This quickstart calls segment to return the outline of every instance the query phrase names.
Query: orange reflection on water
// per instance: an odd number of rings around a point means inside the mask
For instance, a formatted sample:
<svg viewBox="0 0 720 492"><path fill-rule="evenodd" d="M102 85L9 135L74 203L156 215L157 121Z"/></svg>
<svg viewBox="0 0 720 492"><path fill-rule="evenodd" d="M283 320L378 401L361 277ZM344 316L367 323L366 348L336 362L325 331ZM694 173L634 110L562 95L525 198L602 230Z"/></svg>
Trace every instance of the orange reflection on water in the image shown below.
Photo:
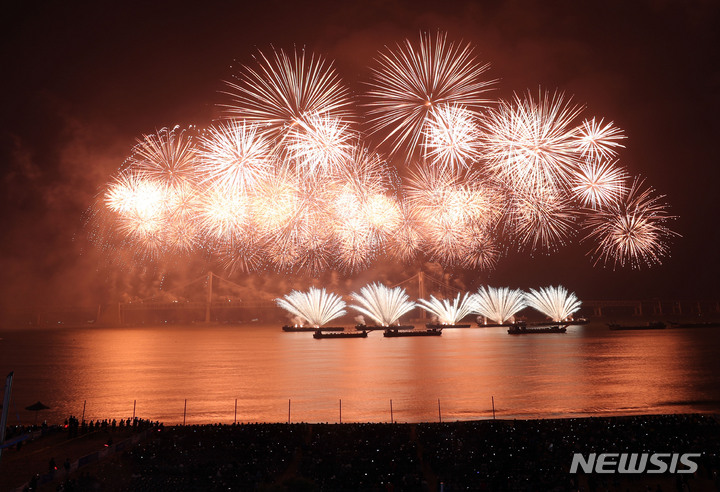
<svg viewBox="0 0 720 492"><path fill-rule="evenodd" d="M15 370L14 400L21 409L39 399L52 408L43 415L60 421L71 414L80 416L86 400L85 419L130 417L136 400L136 415L168 423L181 422L187 398L186 422L233 422L237 398L237 420L283 422L288 420L288 398L291 402L291 421L339 421L341 398L343 421L390 421L390 399L396 421L437 421L439 398L443 420L491 418L493 397L498 418L518 418L639 413L657 413L717 410L720 406L720 369L717 355L720 344L712 329L611 332L603 325L570 327L567 334L509 336L503 328L445 330L441 337L387 338L374 331L366 339L314 340L310 333L283 333L278 326L237 326L195 325L102 329L70 329L2 332L0 370Z"/></svg>

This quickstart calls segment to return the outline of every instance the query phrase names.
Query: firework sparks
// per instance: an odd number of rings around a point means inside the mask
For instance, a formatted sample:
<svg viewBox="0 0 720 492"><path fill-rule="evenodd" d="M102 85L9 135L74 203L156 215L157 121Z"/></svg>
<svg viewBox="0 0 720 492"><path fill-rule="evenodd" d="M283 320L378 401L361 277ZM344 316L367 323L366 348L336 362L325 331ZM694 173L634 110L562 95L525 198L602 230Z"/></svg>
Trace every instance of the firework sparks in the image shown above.
<svg viewBox="0 0 720 492"><path fill-rule="evenodd" d="M511 289L507 287L497 288L488 286L480 288L474 298L475 304L475 312L499 324L505 323L510 320L514 319L514 315L526 307L525 294L522 290L516 289Z"/></svg>
<svg viewBox="0 0 720 492"><path fill-rule="evenodd" d="M462 319L473 311L474 304L472 296L466 293L461 297L460 293L451 301L446 299L440 300L431 295L430 300L418 299L418 305L423 309L437 317L439 323L447 325L454 325L459 323Z"/></svg>
<svg viewBox="0 0 720 492"><path fill-rule="evenodd" d="M349 109L351 102L349 90L342 84L332 65L320 57L295 51L292 56L281 50L268 57L261 51L256 59L258 63L256 68L246 67L240 74L238 83L227 82L233 104L225 106L229 115L254 121L276 134L290 130L301 122L308 124L309 115L321 115L344 121L351 116Z"/></svg>
<svg viewBox="0 0 720 492"><path fill-rule="evenodd" d="M642 189L643 182L636 179L624 199L612 204L606 209L596 211L586 220L586 226L589 232L585 239L595 239L599 244L590 254L596 257L595 264L602 261L606 264L612 262L614 267L629 265L635 268L662 263L660 259L668 253L667 240L676 234L664 224L674 218L667 213L665 204L661 201L665 196L653 196L653 188Z"/></svg>
<svg viewBox="0 0 720 492"><path fill-rule="evenodd" d="M209 237L217 241L226 242L231 242L241 236L249 221L248 201L244 194L237 192L228 193L223 187L215 187L202 194L201 203L196 218L202 230L206 232Z"/></svg>
<svg viewBox="0 0 720 492"><path fill-rule="evenodd" d="M574 176L573 181L574 185L571 190L574 195L583 205L594 209L607 207L619 201L626 191L625 182L627 178L627 174L612 162L591 160L580 165L578 171Z"/></svg>
<svg viewBox="0 0 720 492"><path fill-rule="evenodd" d="M292 128L285 143L285 148L291 161L298 167L299 171L307 175L315 176L325 174L330 171L336 171L341 168L345 161L352 157L354 148L353 143L355 136L353 132L349 131L349 126L337 119L317 114L306 116L307 122L301 121Z"/></svg>
<svg viewBox="0 0 720 492"><path fill-rule="evenodd" d="M578 131L579 135L578 149L582 156L591 159L608 159L617 156L617 147L625 147L619 141L625 138L623 131L614 126L612 122L603 125L604 119L597 122L594 117L590 120L585 120Z"/></svg>
<svg viewBox="0 0 720 492"><path fill-rule="evenodd" d="M471 112L457 105L442 105L432 109L423 133L424 137L423 145L426 158L436 165L445 166L452 168L468 168L480 155L478 136L478 127Z"/></svg>
<svg viewBox="0 0 720 492"><path fill-rule="evenodd" d="M575 312L580 308L581 303L574 293L568 293L567 289L561 286L556 287L550 286L538 290L530 289L525 298L527 305L544 314L556 322L565 321Z"/></svg>
<svg viewBox="0 0 720 492"><path fill-rule="evenodd" d="M146 254L155 259L162 252L164 232L167 221L167 210L165 206L168 194L168 188L162 184L153 179L132 174L128 175L120 175L109 187L105 194L105 202L108 209L116 213L116 228L120 234L129 238Z"/></svg>
<svg viewBox="0 0 720 492"><path fill-rule="evenodd" d="M198 174L204 177L202 181L226 189L229 193L242 192L253 189L259 182L268 178L272 167L271 152L271 144L269 140L259 129L257 125L236 121L230 121L222 125L210 128L206 134L200 138L199 162L197 168Z"/></svg>
<svg viewBox="0 0 720 492"><path fill-rule="evenodd" d="M129 160L129 166L127 170L142 175L171 187L193 180L195 176L197 153L194 140L190 138L188 131L176 127L171 130L164 128L152 135L144 135L142 140L139 140Z"/></svg>
<svg viewBox="0 0 720 492"><path fill-rule="evenodd" d="M513 228L513 235L520 244L533 250L540 248L547 250L552 250L563 244L575 231L575 222L577 213L566 196L550 187L543 190L538 189L531 191L514 193L510 199L509 222L509 227Z"/></svg>
<svg viewBox="0 0 720 492"><path fill-rule="evenodd" d="M408 295L402 287L389 288L379 283L374 283L361 288L359 293L352 293L353 299L361 305L351 305L352 308L369 317L379 326L390 326L398 322L399 318L416 307L415 303L408 300Z"/></svg>
<svg viewBox="0 0 720 492"><path fill-rule="evenodd" d="M452 264L468 266L490 266L494 261L494 246L488 231L495 227L501 215L503 197L488 186L476 175L469 173L460 175L448 169L431 166L420 166L412 176L407 187L407 202L410 213L417 217L420 226L419 230L425 250L436 260L448 265Z"/></svg>
<svg viewBox="0 0 720 492"><path fill-rule="evenodd" d="M461 45L447 42L447 35L439 32L435 38L427 34L421 35L419 46L414 46L408 39L394 51L390 50L381 54L377 60L378 67L372 69L373 75L372 89L368 92L372 132L389 131L384 140L393 140L392 154L404 147L412 153L420 140L425 124L433 109L445 105L459 105L475 112L490 103L484 96L494 82L480 79L490 66L476 63L471 44Z"/></svg>
<svg viewBox="0 0 720 492"><path fill-rule="evenodd" d="M513 102L502 101L498 108L489 111L484 119L482 141L485 156L488 160L490 170L512 187L532 191L539 188L560 188L570 172L574 168L578 157L576 131L572 124L581 109L566 102L561 94L550 96L547 92L534 99L530 93L523 100L517 94Z"/></svg>
<svg viewBox="0 0 720 492"><path fill-rule="evenodd" d="M337 318L346 314L345 308L346 304L338 295L332 293L328 293L323 289L311 288L306 292L293 291L281 299L276 300L278 306L299 317L314 327L320 327Z"/></svg>
<svg viewBox="0 0 720 492"><path fill-rule="evenodd" d="M591 228L585 239L598 243L590 254L596 263L637 266L657 264L668 252L666 240L675 233L668 229L666 207L650 191L626 190L627 174L614 159L626 136L611 123L589 117L577 122L581 110L559 93L518 96L495 105L484 97L494 83L483 79L488 66L477 63L471 45L449 43L444 33L421 35L419 44L408 41L379 55L365 105L371 129L389 143L393 163L418 163L405 174L365 141L351 114L352 99L330 62L304 51L259 53L255 65L244 67L229 88L228 120L202 131L165 128L141 138L96 204L94 239L106 249L128 247L141 260L158 260L165 254L196 252L218 260L232 270L250 271L268 267L284 271L337 269L349 273L370 267L375 258L388 257L404 261L429 260L451 267L489 270L509 248L552 251L574 238L577 223Z"/></svg>

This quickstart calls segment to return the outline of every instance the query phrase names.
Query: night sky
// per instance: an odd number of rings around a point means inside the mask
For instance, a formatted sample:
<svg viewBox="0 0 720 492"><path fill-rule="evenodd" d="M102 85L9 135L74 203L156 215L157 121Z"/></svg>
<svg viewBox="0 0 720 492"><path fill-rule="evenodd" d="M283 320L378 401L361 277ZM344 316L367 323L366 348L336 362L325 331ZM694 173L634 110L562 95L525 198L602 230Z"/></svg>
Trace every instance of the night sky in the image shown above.
<svg viewBox="0 0 720 492"><path fill-rule="evenodd" d="M223 84L260 49L304 47L332 59L347 85L361 93L376 52L408 38L417 41L420 30L446 30L450 40L472 42L481 61L491 63L490 78L500 79L492 94L499 99L537 88L562 91L587 108L584 114L614 121L627 135L619 162L633 175L641 175L671 206L670 213L679 217L669 225L679 234L662 266L637 270L595 267L585 254L591 246L577 242L550 255L509 254L493 272L453 272L472 289L481 283L526 288L561 283L584 299L720 299L718 213L720 113L719 3L709 1L505 2L417 2L367 1L354 3L264 2L133 3L15 2L0 18L3 104L0 113L0 162L2 166L0 268L2 305L117 302L122 294L140 296L144 277L134 269L111 266L86 238L82 217L105 182L129 154L136 138L168 125L208 125L220 116ZM403 270L378 263L378 276L394 275L398 281L416 271L415 265ZM358 282L375 278L372 270L354 279ZM198 264L189 277L201 275L204 267Z"/></svg>

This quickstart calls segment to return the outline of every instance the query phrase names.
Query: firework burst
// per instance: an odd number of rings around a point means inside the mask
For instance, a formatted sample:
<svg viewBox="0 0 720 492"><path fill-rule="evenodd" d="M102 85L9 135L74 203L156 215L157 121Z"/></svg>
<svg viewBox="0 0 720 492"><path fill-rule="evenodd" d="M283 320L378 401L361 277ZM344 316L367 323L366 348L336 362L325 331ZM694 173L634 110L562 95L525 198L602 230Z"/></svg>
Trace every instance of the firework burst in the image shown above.
<svg viewBox="0 0 720 492"><path fill-rule="evenodd" d="M437 317L439 323L447 325L454 325L459 323L462 319L473 311L474 304L473 297L466 293L461 297L460 293L451 301L447 299L440 300L431 295L430 300L418 299L418 306Z"/></svg>
<svg viewBox="0 0 720 492"><path fill-rule="evenodd" d="M544 314L556 322L565 321L575 312L580 308L581 303L574 293L568 293L567 289L561 286L554 287L550 286L538 290L530 289L525 298L527 305Z"/></svg>
<svg viewBox="0 0 720 492"><path fill-rule="evenodd" d="M94 240L107 251L126 248L139 260L159 261L165 255L198 253L233 270L252 271L262 268L316 273L331 268L350 274L369 267L377 258L437 262L446 267L489 270L509 249L552 251L574 238L577 223L590 228L585 238L598 244L590 253L596 263L637 266L657 264L668 252L667 239L675 234L667 228L666 206L650 190L640 191L637 182L627 191L627 175L615 158L626 136L610 122L580 115L581 109L559 93L517 95L509 101L492 102L485 98L493 83L484 78L488 66L478 63L471 45L448 42L446 34L421 35L418 44L407 41L378 55L364 106L371 131L390 146L390 157L381 156L357 128L351 109L354 101L330 62L304 51L257 53L254 64L242 68L228 88L227 119L205 130L166 128L140 138L91 211ZM411 164L407 171L394 166Z"/></svg>
<svg viewBox="0 0 720 492"><path fill-rule="evenodd" d="M240 74L237 83L228 81L229 93L233 104L226 105L227 115L257 122L276 135L290 130L301 123L310 124L309 117L319 115L344 120L351 116L349 108L351 101L349 90L342 84L332 65L320 57L296 51L291 55L282 50L266 57L261 51L256 58L257 67L246 66Z"/></svg>
<svg viewBox="0 0 720 492"><path fill-rule="evenodd" d="M372 132L387 131L384 140L392 141L392 154L404 148L412 153L420 140L424 127L434 108L457 104L471 111L478 111L491 102L484 96L494 82L481 79L490 66L477 64L471 45L448 43L446 34L439 32L434 39L429 33L421 35L419 45L414 45L407 39L403 45L398 45L396 50L389 50L379 55L376 67L372 69L373 81L368 92Z"/></svg>
<svg viewBox="0 0 720 492"><path fill-rule="evenodd" d="M591 160L579 165L577 172L573 177L572 194L585 206L595 209L608 207L620 200L626 191L625 182L628 176L625 171L617 167L614 162Z"/></svg>
<svg viewBox="0 0 720 492"><path fill-rule="evenodd" d="M586 222L588 233L585 239L595 239L599 245L589 254L595 257L595 264L601 261L606 265L612 262L614 267L629 265L634 268L662 263L660 259L668 253L667 240L676 234L666 226L666 222L674 218L667 213L667 207L662 201L665 195L655 196L652 188L642 189L643 182L636 179L624 198L618 202L612 204L606 209L598 210L589 216Z"/></svg>
<svg viewBox="0 0 720 492"><path fill-rule="evenodd" d="M300 172L308 176L322 176L332 171L338 171L348 159L353 157L355 134L349 130L349 126L338 119L318 114L311 114L306 117L306 121L300 121L290 131L284 145L289 160L295 164Z"/></svg>
<svg viewBox="0 0 720 492"><path fill-rule="evenodd" d="M476 313L489 319L496 323L501 324L513 319L516 314L527 306L525 299L525 294L522 290L516 289L511 289L507 287L497 288L488 286L480 288L474 298L475 305L474 309Z"/></svg>
<svg viewBox="0 0 720 492"><path fill-rule="evenodd" d="M115 213L115 227L118 232L132 241L141 251L141 256L148 256L156 259L162 252L167 221L167 212L166 203L168 195L168 187L156 180L132 174L121 174L108 188L105 194L105 203L109 210Z"/></svg>
<svg viewBox="0 0 720 492"><path fill-rule="evenodd" d="M582 125L578 130L578 149L582 156L591 159L608 159L617 155L617 148L625 147L619 142L625 138L623 131L614 126L612 122L603 125L604 120L597 121L593 118L590 120L585 120Z"/></svg>
<svg viewBox="0 0 720 492"><path fill-rule="evenodd" d="M276 300L278 306L299 317L314 327L320 327L337 318L346 314L345 308L346 304L338 295L332 293L328 293L323 289L311 288L306 292L293 291L281 299Z"/></svg>
<svg viewBox="0 0 720 492"><path fill-rule="evenodd" d="M447 264L458 264L479 256L467 254L477 249L472 246L484 243L492 244L489 233L496 225L501 215L503 197L481 179L478 175L471 173L458 174L446 168L425 165L419 167L412 175L406 188L408 208L421 225L419 230L425 250L435 259ZM482 248L484 258L489 259L487 254L492 248ZM481 261L477 264L486 265L486 261Z"/></svg>
<svg viewBox="0 0 720 492"><path fill-rule="evenodd" d="M507 184L516 189L520 188L530 191L547 188L561 188L571 170L575 167L577 160L577 131L573 123L581 109L566 102L562 94L551 95L547 91L535 100L529 92L525 98L516 95L513 102L501 101L499 107L489 111L483 120L482 143L485 157L488 161L488 168Z"/></svg>
<svg viewBox="0 0 720 492"><path fill-rule="evenodd" d="M408 300L408 295L402 287L389 288L379 283L374 283L361 288L359 293L352 293L353 299L361 305L351 305L352 308L369 317L379 326L390 326L398 322L399 318L416 307L415 303Z"/></svg>
<svg viewBox="0 0 720 492"><path fill-rule="evenodd" d="M550 251L565 243L575 233L575 224L577 212L571 205L569 197L550 187L543 190L521 191L511 195L508 226L512 229L512 235L519 244L532 250L541 249Z"/></svg>
<svg viewBox="0 0 720 492"><path fill-rule="evenodd" d="M473 114L462 107L455 105L441 105L433 109L427 120L423 134L423 145L426 159L430 160L435 165L444 166L452 168L468 168L480 155L478 135L478 127Z"/></svg>
<svg viewBox="0 0 720 492"><path fill-rule="evenodd" d="M128 162L126 172L135 173L164 184L169 187L177 186L194 180L196 176L197 149L195 141L187 131L176 127L172 129L164 128L154 134L144 135L142 140L138 141Z"/></svg>
<svg viewBox="0 0 720 492"><path fill-rule="evenodd" d="M273 161L271 157L272 144L267 137L257 125L234 120L226 122L222 125L212 127L200 139L199 162L197 168L198 174L202 176L202 184L208 183L225 189L230 193L239 192L243 193L254 188L259 182L267 179L271 171Z"/></svg>
<svg viewBox="0 0 720 492"><path fill-rule="evenodd" d="M249 201L245 195L237 191L229 192L223 187L218 186L208 190L202 195L196 219L200 227L210 239L221 242L231 243L242 236L249 223L250 218L249 211Z"/></svg>

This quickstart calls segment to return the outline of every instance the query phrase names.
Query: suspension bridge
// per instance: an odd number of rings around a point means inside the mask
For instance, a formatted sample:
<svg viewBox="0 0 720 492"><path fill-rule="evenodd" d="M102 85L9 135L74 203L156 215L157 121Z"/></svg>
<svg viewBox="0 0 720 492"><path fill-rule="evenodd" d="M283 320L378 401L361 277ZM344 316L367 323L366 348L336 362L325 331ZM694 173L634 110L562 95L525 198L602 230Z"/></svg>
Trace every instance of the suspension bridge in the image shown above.
<svg viewBox="0 0 720 492"><path fill-rule="evenodd" d="M59 324L84 324L121 325L141 323L233 322L243 320L284 320L285 312L278 307L273 299L242 298L240 293L252 291L251 286L238 284L211 271L184 284L149 297L121 303L89 306L37 306L6 308L0 314L0 319L6 323L48 326ZM705 317L720 318L720 300L665 300L661 299L631 300L582 300L580 315L592 318L637 317L662 317L690 318ZM432 295L438 298L452 298L466 291L452 284L451 276L446 274L439 278L422 271L418 272L390 287L404 287L411 299L427 298ZM417 317L425 320L426 312L418 308Z"/></svg>

